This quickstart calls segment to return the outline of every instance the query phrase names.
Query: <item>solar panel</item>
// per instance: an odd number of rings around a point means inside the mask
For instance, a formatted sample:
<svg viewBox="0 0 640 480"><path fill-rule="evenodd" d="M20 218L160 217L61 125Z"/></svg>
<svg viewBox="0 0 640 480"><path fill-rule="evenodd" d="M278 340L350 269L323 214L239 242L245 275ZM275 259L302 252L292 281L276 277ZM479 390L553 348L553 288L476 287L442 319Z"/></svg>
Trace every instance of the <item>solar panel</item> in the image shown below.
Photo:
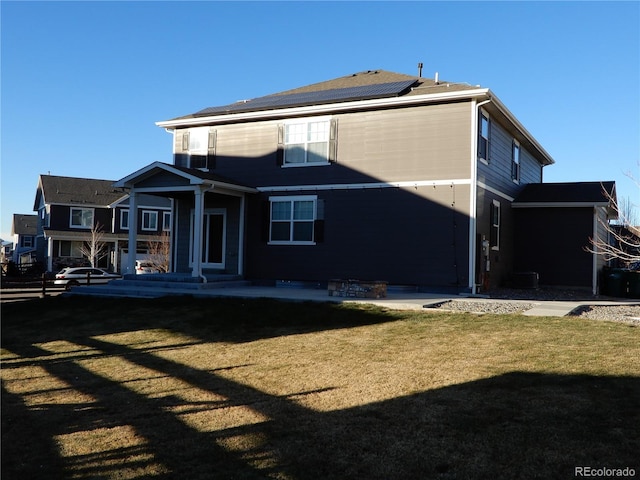
<svg viewBox="0 0 640 480"><path fill-rule="evenodd" d="M236 113L266 109L272 109L337 102L343 101L360 100L397 96L415 83L415 79L403 81L344 88L288 94L271 95L223 106L207 108L193 114L197 116L231 113Z"/></svg>

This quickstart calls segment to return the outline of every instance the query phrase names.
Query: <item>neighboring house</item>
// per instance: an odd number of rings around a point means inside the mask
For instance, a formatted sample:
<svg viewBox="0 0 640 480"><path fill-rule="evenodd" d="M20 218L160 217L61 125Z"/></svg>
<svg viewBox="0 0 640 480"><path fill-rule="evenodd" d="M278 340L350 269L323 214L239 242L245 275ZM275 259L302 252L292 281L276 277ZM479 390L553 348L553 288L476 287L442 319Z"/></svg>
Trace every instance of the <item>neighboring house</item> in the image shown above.
<svg viewBox="0 0 640 480"><path fill-rule="evenodd" d="M543 168L555 161L489 89L466 84L446 82L378 70L360 73L230 105L207 108L192 114L156 124L173 134L173 164L153 162L113 184L118 188L129 188L134 204L143 193L173 198L173 241L172 270L198 277L210 272L238 274L260 283L281 280L323 283L331 279L383 280L396 285L473 292L504 284L516 269L515 222L512 204L525 185L543 182ZM135 245L135 234L128 240Z"/></svg>
<svg viewBox="0 0 640 480"><path fill-rule="evenodd" d="M36 261L36 248L37 220L37 216L32 214L14 214L12 222L12 231L14 248L12 253L11 260L17 265L29 264Z"/></svg>
<svg viewBox="0 0 640 480"><path fill-rule="evenodd" d="M114 270L121 271L122 259L127 263L129 227L129 197L126 189L114 188L112 180L91 179L45 175L40 175L34 205L37 221L36 246L38 258L43 261L48 271L57 271L66 266L86 265L89 260L81 254L82 245L89 240L92 229L100 229L104 234L101 240L107 244L107 254L99 260L98 266ZM146 254L148 242L162 240L162 233L168 231L170 223L170 199L154 196L144 196L138 204L136 220L138 240L135 251L139 254Z"/></svg>

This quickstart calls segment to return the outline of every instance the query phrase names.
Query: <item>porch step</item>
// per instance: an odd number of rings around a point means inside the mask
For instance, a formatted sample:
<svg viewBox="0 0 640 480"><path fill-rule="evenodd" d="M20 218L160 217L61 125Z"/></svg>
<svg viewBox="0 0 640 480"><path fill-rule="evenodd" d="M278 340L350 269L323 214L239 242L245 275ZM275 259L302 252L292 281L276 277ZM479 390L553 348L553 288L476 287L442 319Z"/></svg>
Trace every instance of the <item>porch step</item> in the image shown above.
<svg viewBox="0 0 640 480"><path fill-rule="evenodd" d="M251 285L250 281L243 280L236 275L237 279L228 279L198 283L191 281L163 280L146 278L142 280L127 278L122 279L114 280L104 285L77 286L62 295L79 295L109 297L154 298L175 295L181 295L204 296L218 289L238 287Z"/></svg>

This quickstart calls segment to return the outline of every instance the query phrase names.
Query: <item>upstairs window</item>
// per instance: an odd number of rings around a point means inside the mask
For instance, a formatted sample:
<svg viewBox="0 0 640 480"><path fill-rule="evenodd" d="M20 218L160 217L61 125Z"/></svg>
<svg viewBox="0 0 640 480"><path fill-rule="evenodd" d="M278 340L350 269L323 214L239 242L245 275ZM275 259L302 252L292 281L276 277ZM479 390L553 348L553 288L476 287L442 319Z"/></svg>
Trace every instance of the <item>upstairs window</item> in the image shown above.
<svg viewBox="0 0 640 480"><path fill-rule="evenodd" d="M488 163L489 161L490 130L490 121L489 117L485 112L481 112L479 121L478 140L478 158Z"/></svg>
<svg viewBox="0 0 640 480"><path fill-rule="evenodd" d="M215 167L216 131L206 127L195 127L176 133L177 135L181 135L181 146L179 136L177 141L175 163L178 166L201 169L211 169Z"/></svg>
<svg viewBox="0 0 640 480"><path fill-rule="evenodd" d="M158 228L158 212L154 211L146 211L146 210L142 212L142 231L156 231Z"/></svg>
<svg viewBox="0 0 640 480"><path fill-rule="evenodd" d="M520 179L520 145L518 141L513 139L512 146L512 155L511 174L512 178L515 183L519 183Z"/></svg>
<svg viewBox="0 0 640 480"><path fill-rule="evenodd" d="M326 165L335 160L336 152L337 119L315 118L313 119L303 119L292 121L279 125L278 136L278 164L284 167L311 166L316 165Z"/></svg>
<svg viewBox="0 0 640 480"><path fill-rule="evenodd" d="M94 210L86 208L70 208L70 228L87 228L89 229L93 227L93 222Z"/></svg>
<svg viewBox="0 0 640 480"><path fill-rule="evenodd" d="M493 200L490 213L491 217L490 236L490 246L492 250L499 250L500 246L500 235L501 213L501 206L499 201Z"/></svg>
<svg viewBox="0 0 640 480"><path fill-rule="evenodd" d="M129 210L121 210L120 213L120 228L123 230L128 230L129 226Z"/></svg>
<svg viewBox="0 0 640 480"><path fill-rule="evenodd" d="M317 196L297 196L295 197L270 197L270 228L269 243L276 244L314 244L314 223L316 219Z"/></svg>

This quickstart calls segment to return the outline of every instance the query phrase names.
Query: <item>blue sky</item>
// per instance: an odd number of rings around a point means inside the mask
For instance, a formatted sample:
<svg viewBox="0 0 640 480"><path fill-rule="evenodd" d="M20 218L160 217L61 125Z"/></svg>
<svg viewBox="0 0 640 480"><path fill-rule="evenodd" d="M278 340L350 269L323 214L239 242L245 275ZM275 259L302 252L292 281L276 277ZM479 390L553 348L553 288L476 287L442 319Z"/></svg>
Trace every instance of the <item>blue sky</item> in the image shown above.
<svg viewBox="0 0 640 480"><path fill-rule="evenodd" d="M619 195L640 205L639 187L624 172L640 178L640 3L636 2L99 2L17 2L1 1L1 103L0 238L10 239L12 213L32 213L38 174L46 174L117 180L154 161L171 162L171 136L154 123L205 108L256 97L365 70L380 69L416 75L418 61L424 64L423 76L432 77L437 70L441 80L463 82L490 88L555 159L556 164L545 169L545 182L617 180Z"/></svg>

